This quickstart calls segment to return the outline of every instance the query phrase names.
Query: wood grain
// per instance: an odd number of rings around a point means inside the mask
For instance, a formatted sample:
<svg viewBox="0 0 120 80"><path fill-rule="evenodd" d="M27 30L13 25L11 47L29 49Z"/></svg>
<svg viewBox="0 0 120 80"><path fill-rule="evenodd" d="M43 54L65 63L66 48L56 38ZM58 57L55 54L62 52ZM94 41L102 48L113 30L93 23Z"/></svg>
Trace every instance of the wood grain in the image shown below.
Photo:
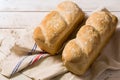
<svg viewBox="0 0 120 80"><path fill-rule="evenodd" d="M40 22L42 19L48 12L1 12L0 15L0 28L9 28L7 29L12 28L23 28L37 26Z"/></svg>
<svg viewBox="0 0 120 80"><path fill-rule="evenodd" d="M55 9L55 7L61 2L66 0L51 0L53 1L49 0L0 0L0 11L14 11L12 12L17 11L29 11L27 12L32 11L37 11L35 12L40 11L44 11L42 12L50 11L54 9ZM98 8L99 7L103 7L103 6L107 8L111 11L120 11L120 6L119 8L120 2L120 0L70 0L78 4L80 8L81 7L84 11L92 11Z"/></svg>
<svg viewBox="0 0 120 80"><path fill-rule="evenodd" d="M48 14L48 12L0 12L0 29L4 29L7 28L5 29L9 28L7 29L14 28L18 28L19 29L31 27L36 27L39 23L40 25L41 20L45 17L46 14ZM120 12L113 12L113 14L115 14L120 20ZM87 15L91 14L93 12L86 12Z"/></svg>

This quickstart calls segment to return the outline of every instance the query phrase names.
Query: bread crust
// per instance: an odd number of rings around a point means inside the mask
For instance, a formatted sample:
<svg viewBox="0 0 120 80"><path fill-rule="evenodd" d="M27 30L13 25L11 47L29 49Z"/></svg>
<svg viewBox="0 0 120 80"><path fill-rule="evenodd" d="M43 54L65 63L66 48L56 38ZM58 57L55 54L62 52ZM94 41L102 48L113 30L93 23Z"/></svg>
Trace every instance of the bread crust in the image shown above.
<svg viewBox="0 0 120 80"><path fill-rule="evenodd" d="M57 6L56 10L52 11L46 16L45 17L40 24L34 31L34 39L39 47L43 50L44 50L49 53L53 55L58 53L57 52L61 49L61 48L63 44L74 30L76 29L78 24L81 23L84 18L84 14L82 10L74 3L70 1L66 1L61 3Z"/></svg>
<svg viewBox="0 0 120 80"><path fill-rule="evenodd" d="M62 54L62 59L64 64L67 68L70 71L78 75L82 75L87 71L90 66L98 56L100 52L104 47L110 39L113 34L115 31L117 23L117 17L113 15L107 10L108 11L104 10L100 10L102 11L95 12L91 15L90 16L87 20L85 25L79 30L75 39L69 41L65 47Z"/></svg>

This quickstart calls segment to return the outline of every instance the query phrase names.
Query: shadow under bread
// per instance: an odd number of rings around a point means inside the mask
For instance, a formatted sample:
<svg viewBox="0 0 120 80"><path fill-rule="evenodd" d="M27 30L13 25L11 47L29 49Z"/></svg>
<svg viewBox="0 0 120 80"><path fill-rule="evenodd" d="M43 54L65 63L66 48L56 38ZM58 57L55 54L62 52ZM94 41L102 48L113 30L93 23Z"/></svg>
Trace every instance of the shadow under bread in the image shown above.
<svg viewBox="0 0 120 80"><path fill-rule="evenodd" d="M79 30L85 23L88 17L88 14L87 16L85 12L85 17L82 22L77 24L76 26L78 27L75 29L74 30L70 35L66 41L64 43L62 47L58 52L58 54L60 54L61 55L64 48L67 43L68 42L72 39L74 39L75 38L77 33Z"/></svg>

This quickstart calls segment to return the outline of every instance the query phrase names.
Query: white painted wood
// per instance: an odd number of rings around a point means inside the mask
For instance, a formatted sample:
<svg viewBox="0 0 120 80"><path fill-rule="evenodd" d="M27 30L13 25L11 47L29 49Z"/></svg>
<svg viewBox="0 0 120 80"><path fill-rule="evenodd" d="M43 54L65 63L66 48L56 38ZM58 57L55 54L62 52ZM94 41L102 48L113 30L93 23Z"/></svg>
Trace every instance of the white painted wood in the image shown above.
<svg viewBox="0 0 120 80"><path fill-rule="evenodd" d="M0 26L1 30L3 28L24 28L36 26L39 24L42 19L48 12L41 12L43 13L39 12L1 12L0 15Z"/></svg>
<svg viewBox="0 0 120 80"><path fill-rule="evenodd" d="M9 28L7 29L14 28L22 28L35 27L40 24L41 20L45 17L46 14L48 14L48 12L0 12L0 26L1 30L3 28ZM119 19L120 21L120 12L113 12L113 14L115 14ZM85 13L89 14L92 12L87 12Z"/></svg>
<svg viewBox="0 0 120 80"><path fill-rule="evenodd" d="M0 0L0 11L50 11L56 8L57 4L59 4L61 2L66 0ZM119 7L120 3L120 0L70 0L78 4L80 8L81 7L84 11L92 11L99 7L104 6L110 10L111 11L120 11L120 5Z"/></svg>

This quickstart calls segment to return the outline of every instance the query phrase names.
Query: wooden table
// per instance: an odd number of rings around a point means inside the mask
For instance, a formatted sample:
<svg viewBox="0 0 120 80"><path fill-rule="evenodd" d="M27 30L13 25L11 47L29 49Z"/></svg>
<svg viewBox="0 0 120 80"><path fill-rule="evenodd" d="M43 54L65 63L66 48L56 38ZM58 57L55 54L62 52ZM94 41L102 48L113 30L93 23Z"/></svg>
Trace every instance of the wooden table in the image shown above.
<svg viewBox="0 0 120 80"><path fill-rule="evenodd" d="M12 29L10 28L19 29L23 29L28 27L37 26L45 15L52 10L55 9L56 5L61 2L66 0L0 0L0 29ZM78 4L80 8L82 8L83 11L88 14L100 7L106 7L108 9L117 16L119 20L120 20L120 0L71 0ZM31 79L21 74L20 75L11 79L12 80L20 80L18 79L23 78L25 80L31 80ZM8 80L8 79L1 75L0 76L0 80ZM118 26L120 27L120 21L119 22ZM120 74L120 71L119 72Z"/></svg>

